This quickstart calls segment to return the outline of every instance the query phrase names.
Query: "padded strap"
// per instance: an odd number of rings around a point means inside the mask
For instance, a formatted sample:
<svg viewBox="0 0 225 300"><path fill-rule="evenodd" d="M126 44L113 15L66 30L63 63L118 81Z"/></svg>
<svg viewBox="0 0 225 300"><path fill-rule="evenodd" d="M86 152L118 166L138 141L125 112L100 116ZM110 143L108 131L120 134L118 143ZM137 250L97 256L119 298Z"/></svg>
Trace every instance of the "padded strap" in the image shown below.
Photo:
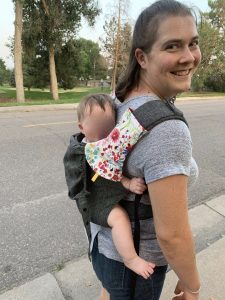
<svg viewBox="0 0 225 300"><path fill-rule="evenodd" d="M140 222L138 214L139 206L142 195L137 195L136 193L134 202L135 206L134 217L135 222L134 231L134 235L133 239L134 241L134 245L137 255L139 255L140 237ZM137 274L132 271L131 276L131 295L130 300L134 300L135 298L135 292L136 286Z"/></svg>
<svg viewBox="0 0 225 300"><path fill-rule="evenodd" d="M181 111L177 108L175 107L174 103L167 100L161 101L163 100L152 100L154 101L149 101L141 106L132 112L138 121L145 129L149 131L150 130L157 125L165 121L173 119L177 119L182 121L186 123L187 127L189 125L188 124Z"/></svg>
<svg viewBox="0 0 225 300"><path fill-rule="evenodd" d="M188 124L181 111L175 107L172 101L164 100L166 101L154 100L146 103L141 106L132 112L141 125L148 131L155 127L157 125L165 121L173 119L177 119L183 121L188 127ZM134 242L135 250L139 256L140 232L140 215L139 217L140 202L142 195L137 195L136 193L134 204L134 219L135 223L134 228ZM132 272L131 281L131 300L135 300L135 292L137 276L138 275ZM152 209L151 212L152 215Z"/></svg>

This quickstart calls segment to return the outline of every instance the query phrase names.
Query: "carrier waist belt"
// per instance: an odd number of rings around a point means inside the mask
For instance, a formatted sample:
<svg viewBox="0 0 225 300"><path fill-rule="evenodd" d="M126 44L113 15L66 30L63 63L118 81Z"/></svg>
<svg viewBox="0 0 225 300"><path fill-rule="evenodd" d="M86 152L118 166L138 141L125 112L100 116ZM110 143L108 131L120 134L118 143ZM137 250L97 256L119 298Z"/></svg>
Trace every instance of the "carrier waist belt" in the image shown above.
<svg viewBox="0 0 225 300"><path fill-rule="evenodd" d="M139 203L138 212L138 216L139 220L143 220L151 218L153 218L152 206L151 205L147 205L142 203ZM121 200L119 203L126 211L129 216L129 217L131 221L135 221L135 217L134 219L135 213L135 202L131 201Z"/></svg>

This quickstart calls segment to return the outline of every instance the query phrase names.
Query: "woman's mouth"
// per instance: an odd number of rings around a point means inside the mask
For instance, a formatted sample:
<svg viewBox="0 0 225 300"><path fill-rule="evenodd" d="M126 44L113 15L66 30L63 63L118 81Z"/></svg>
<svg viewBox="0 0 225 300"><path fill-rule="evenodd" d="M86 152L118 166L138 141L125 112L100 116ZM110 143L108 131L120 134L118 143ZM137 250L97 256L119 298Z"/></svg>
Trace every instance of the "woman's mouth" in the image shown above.
<svg viewBox="0 0 225 300"><path fill-rule="evenodd" d="M187 69L189 70L185 70L170 72L174 75L179 76L185 76L189 75L189 74L191 70L192 69Z"/></svg>

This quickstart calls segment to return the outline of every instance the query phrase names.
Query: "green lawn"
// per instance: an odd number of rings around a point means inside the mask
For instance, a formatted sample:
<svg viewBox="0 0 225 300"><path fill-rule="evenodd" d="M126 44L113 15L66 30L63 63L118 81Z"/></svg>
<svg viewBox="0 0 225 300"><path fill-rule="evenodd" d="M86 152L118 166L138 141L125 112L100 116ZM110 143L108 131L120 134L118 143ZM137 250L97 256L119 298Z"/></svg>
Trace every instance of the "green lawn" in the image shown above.
<svg viewBox="0 0 225 300"><path fill-rule="evenodd" d="M32 89L31 91L25 91L26 103L16 103L16 92L15 88L13 88L6 86L0 86L0 106L5 106L28 105L32 105L51 104L74 103L79 102L81 98L88 94L93 93L100 93L98 92L110 93L110 89L104 87L102 91L100 87L90 88L92 87L79 87L72 90L64 91L66 90L59 90L59 94L60 100L56 101L52 100L49 90ZM180 95L177 97L202 97L221 96L225 97L225 93L204 92L200 93L192 92L188 92Z"/></svg>
<svg viewBox="0 0 225 300"><path fill-rule="evenodd" d="M177 96L179 97L177 98L182 97L212 97L221 96L225 97L225 93L219 92L185 92L183 93Z"/></svg>
<svg viewBox="0 0 225 300"><path fill-rule="evenodd" d="M56 101L52 100L49 90L32 89L31 91L25 90L25 94L26 102L24 103L16 103L16 92L15 88L11 88L6 86L0 86L0 106L28 105L53 104L71 103L75 103L79 102L81 98L91 93L99 93L101 92L106 93L110 93L110 88L103 88L103 90L99 87L92 88L90 87L83 87L75 88L72 90L67 91L63 90L59 90L59 96L60 100Z"/></svg>

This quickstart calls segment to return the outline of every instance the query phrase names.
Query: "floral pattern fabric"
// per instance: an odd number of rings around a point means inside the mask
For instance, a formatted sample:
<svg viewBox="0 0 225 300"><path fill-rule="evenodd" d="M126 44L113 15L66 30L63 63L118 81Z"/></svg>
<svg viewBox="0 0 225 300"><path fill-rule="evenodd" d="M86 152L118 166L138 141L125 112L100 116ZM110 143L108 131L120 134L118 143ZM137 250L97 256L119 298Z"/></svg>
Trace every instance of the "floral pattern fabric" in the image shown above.
<svg viewBox="0 0 225 300"><path fill-rule="evenodd" d="M127 155L131 149L143 134L145 130L140 124L133 114L131 109L127 109L119 122L107 137L103 139L96 142L87 143L85 147L85 153L86 159L89 164L95 173L107 179L115 181L120 181L122 176L122 169L124 161Z"/></svg>

